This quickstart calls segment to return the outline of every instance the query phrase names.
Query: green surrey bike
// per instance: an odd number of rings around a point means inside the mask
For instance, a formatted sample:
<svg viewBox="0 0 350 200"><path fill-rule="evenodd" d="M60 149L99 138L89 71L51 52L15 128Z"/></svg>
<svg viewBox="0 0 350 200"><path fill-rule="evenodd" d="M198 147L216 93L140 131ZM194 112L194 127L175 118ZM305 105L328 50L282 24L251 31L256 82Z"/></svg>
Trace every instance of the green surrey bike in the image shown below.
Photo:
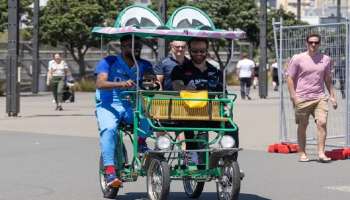
<svg viewBox="0 0 350 200"><path fill-rule="evenodd" d="M244 175L240 171L236 156L240 150L237 145L238 141L237 131L237 127L233 120L233 110L237 95L226 93L225 79L223 92L191 91L167 91L145 90L138 85L135 91L128 91L124 93L125 97L134 103L134 119L132 125L121 125L119 129L118 142L116 148L118 152L123 152L116 155L117 176L124 182L136 182L139 176L146 176L147 193L151 200L166 200L169 194L171 181L182 181L186 195L191 198L197 198L201 195L206 181L216 181L217 194L218 200L238 200L240 191L241 181ZM117 19L114 27L95 27L92 32L96 36L101 38L116 39L128 34L133 35L133 49L135 36L143 38L161 38L171 40L188 40L193 37L199 37L213 39L239 39L245 35L239 31L227 31L215 29L209 17L201 10L187 6L177 9L169 20L174 23L178 21L176 17L190 8L192 14L198 14L203 16L210 22L196 28L181 28L171 23L163 24L158 16L152 11L141 6L132 6L123 10ZM148 141L153 144L153 148L145 153L138 153L138 133L143 132L139 125L140 119L146 119L154 133ZM149 19L159 20L151 24L153 28L128 25L127 19L135 12L142 16L154 16ZM105 198L117 198L119 188L107 187L102 159L100 159L100 185ZM184 144L189 142L197 143L200 148L191 150L184 148ZM194 138L186 139L180 136L183 131L193 132ZM130 141L132 148L131 156L127 154L126 141ZM138 69L137 72L138 80L141 80ZM143 80L145 85L150 84L150 82ZM218 126L208 126L213 122ZM199 159L193 159L193 155L197 155ZM123 140L126 136L130 140Z"/></svg>

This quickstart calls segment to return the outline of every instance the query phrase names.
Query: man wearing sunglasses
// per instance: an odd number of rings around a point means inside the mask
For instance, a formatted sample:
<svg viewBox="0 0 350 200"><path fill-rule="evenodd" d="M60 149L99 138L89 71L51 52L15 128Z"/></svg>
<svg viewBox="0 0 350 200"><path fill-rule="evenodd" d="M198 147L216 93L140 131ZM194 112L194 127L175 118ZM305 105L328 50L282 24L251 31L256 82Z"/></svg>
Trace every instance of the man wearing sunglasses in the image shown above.
<svg viewBox="0 0 350 200"><path fill-rule="evenodd" d="M116 141L119 138L117 129L120 123L132 124L133 120L133 111L131 103L121 93L126 90L135 89L137 74L137 69L132 54L132 39L131 35L127 35L120 38L121 52L118 56L108 56L104 58L97 64L95 72L97 77L96 84L96 114L100 135L100 146L102 155L103 163L105 167L106 181L108 186L113 187L118 187L123 183L116 176L115 157L115 153L123 153L115 151ZM152 71L152 66L150 62L140 58L142 46L140 39L135 36L134 45L134 55L139 66L140 78L146 73ZM148 135L139 134L139 145L138 150L142 152L148 149L145 140ZM146 121L141 119L141 127L146 133L150 133L149 128Z"/></svg>
<svg viewBox="0 0 350 200"><path fill-rule="evenodd" d="M154 70L157 77L157 78L161 84L161 89L164 90L173 90L171 78L170 76L172 71L175 66L183 64L184 62L188 62L189 60L185 57L185 53L187 49L187 45L185 41L172 41L170 44L170 51L168 56L162 60L155 66Z"/></svg>
<svg viewBox="0 0 350 200"><path fill-rule="evenodd" d="M190 62L185 63L181 65L176 66L171 73L171 77L174 90L206 90L210 92L223 92L223 75L221 71L210 64L206 60L208 55L208 51L209 43L207 39L199 38L193 38L188 42L189 52L191 58ZM183 124L186 126L202 127L204 122L205 124L206 127L220 127L220 123L209 121L203 122L199 121L188 121ZM195 142L186 142L186 149L198 149L203 147ZM202 163L204 158L204 154L201 154L198 161L198 156L194 155L191 155L192 159L192 162L198 163ZM232 135L236 143L237 148L239 143L238 138L238 128L237 131L232 133L226 133ZM185 135L186 139L191 139L195 136L193 131L185 131ZM202 133L198 135L201 138L208 139L208 133ZM228 128L230 126L227 124Z"/></svg>
<svg viewBox="0 0 350 200"><path fill-rule="evenodd" d="M325 144L327 133L327 131L328 99L335 110L337 107L337 103L332 83L331 72L332 62L330 57L319 52L319 48L321 40L320 35L312 33L306 37L307 51L293 56L289 64L287 71L287 81L290 97L295 110L295 116L297 127L298 140L300 156L299 159L300 162L305 162L310 161L305 151L306 141L306 131L308 124L310 114L314 117L317 128L318 140L318 158L320 162L329 162L331 159L325 155ZM330 95L329 97L325 94L325 85Z"/></svg>

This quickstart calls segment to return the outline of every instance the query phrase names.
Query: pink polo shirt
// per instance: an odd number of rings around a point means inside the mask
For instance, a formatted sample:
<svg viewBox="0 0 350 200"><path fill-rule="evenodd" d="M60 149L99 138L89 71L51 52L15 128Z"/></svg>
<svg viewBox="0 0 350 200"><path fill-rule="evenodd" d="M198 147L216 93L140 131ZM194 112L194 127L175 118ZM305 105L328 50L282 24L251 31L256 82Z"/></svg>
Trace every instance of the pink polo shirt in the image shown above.
<svg viewBox="0 0 350 200"><path fill-rule="evenodd" d="M289 63L287 71L287 75L293 79L295 88L296 95L297 99L310 100L317 99L325 95L325 77L324 79L326 73L331 74L331 59L329 56L318 53L312 57L306 52L304 52L293 56Z"/></svg>

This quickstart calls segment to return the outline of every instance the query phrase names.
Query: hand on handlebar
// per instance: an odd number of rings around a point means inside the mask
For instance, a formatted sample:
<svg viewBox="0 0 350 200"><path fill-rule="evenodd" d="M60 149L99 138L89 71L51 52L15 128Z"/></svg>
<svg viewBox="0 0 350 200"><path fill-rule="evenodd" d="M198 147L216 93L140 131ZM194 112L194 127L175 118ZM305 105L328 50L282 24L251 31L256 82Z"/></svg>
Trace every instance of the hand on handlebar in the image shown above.
<svg viewBox="0 0 350 200"><path fill-rule="evenodd" d="M129 78L129 80L121 82L119 83L121 83L121 87L124 88L130 88L135 86L135 83L131 80Z"/></svg>

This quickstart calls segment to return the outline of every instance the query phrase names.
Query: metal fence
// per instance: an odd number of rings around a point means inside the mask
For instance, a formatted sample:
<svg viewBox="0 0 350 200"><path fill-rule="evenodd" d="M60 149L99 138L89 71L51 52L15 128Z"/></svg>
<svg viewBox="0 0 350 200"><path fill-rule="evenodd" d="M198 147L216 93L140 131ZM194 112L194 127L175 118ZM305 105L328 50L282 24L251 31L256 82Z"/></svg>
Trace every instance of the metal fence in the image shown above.
<svg viewBox="0 0 350 200"><path fill-rule="evenodd" d="M285 80L285 71L289 61L293 55L306 51L306 38L309 33L317 33L321 35L321 44L320 48L321 52L330 56L334 62L332 70L333 84L336 91L336 95L338 103L338 110L330 108L329 112L327 128L328 132L327 139L327 145L334 146L350 146L350 127L349 76L349 22L317 25L293 26L283 26L283 22L281 19L280 22L273 22L275 40L276 54L279 68L280 94L280 138L281 142L293 142L297 141L297 128L295 121L294 109L290 100L288 89ZM310 122L307 131L307 143L316 143L317 137L315 124L310 116Z"/></svg>

